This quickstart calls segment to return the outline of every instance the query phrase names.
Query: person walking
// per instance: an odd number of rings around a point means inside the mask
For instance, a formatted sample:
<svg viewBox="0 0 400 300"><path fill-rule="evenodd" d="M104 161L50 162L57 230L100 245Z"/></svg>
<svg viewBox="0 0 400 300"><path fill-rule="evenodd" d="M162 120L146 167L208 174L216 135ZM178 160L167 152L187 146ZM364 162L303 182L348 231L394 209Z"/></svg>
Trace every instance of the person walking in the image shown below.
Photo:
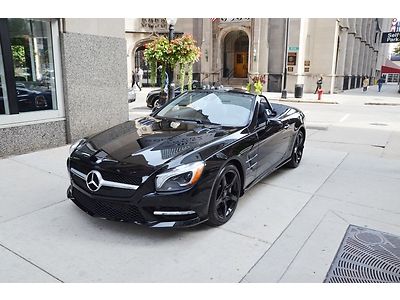
<svg viewBox="0 0 400 300"><path fill-rule="evenodd" d="M137 74L138 76L138 81L140 88L144 87L142 86L143 78L144 71L139 66Z"/></svg>
<svg viewBox="0 0 400 300"><path fill-rule="evenodd" d="M131 88L133 88L136 82L136 77L135 79L136 75L135 77L135 72L136 71L132 70L132 76L131 80L132 78L132 83Z"/></svg>
<svg viewBox="0 0 400 300"><path fill-rule="evenodd" d="M136 67L136 71L132 71L132 88L136 85L139 89L141 92L141 88L138 83L138 72Z"/></svg>
<svg viewBox="0 0 400 300"><path fill-rule="evenodd" d="M317 81L316 83L317 85L316 89L314 93L315 94L317 93L319 89L322 89L323 79L322 75Z"/></svg>
<svg viewBox="0 0 400 300"><path fill-rule="evenodd" d="M366 76L363 81L363 92L366 92L368 88L369 83L369 79L368 76Z"/></svg>
<svg viewBox="0 0 400 300"><path fill-rule="evenodd" d="M384 77L383 76L379 78L378 81L378 92L381 92L382 86L385 81Z"/></svg>

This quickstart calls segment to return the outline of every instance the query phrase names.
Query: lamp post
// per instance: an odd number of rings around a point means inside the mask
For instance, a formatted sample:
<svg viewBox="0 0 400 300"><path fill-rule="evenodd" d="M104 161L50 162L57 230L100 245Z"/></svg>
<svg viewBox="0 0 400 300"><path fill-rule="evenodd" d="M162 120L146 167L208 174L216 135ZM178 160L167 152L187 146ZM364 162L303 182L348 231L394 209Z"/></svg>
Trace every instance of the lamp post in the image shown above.
<svg viewBox="0 0 400 300"><path fill-rule="evenodd" d="M172 70L171 66L167 65L167 69L166 67L168 78L168 102L172 100L170 99L173 99L175 95L175 85L173 81L173 68ZM177 21L177 19L175 18L166 18L169 30L168 39L170 43L173 39L174 37L174 27Z"/></svg>
<svg viewBox="0 0 400 300"><path fill-rule="evenodd" d="M281 97L282 99L286 99L287 97L286 84L287 86L287 63L288 49L288 45L289 27L289 18L286 18L285 25L286 29L285 38L284 61L284 70L283 87Z"/></svg>

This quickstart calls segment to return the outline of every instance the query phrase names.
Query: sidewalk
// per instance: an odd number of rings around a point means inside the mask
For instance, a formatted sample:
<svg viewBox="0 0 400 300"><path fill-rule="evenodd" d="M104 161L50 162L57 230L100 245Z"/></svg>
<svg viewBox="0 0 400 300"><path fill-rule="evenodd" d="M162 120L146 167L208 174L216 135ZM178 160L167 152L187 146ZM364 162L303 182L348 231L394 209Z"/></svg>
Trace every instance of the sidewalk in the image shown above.
<svg viewBox="0 0 400 300"><path fill-rule="evenodd" d="M369 156L317 148L306 144L303 161L297 169L282 169L255 186L240 200L238 208L230 222L219 228L212 228L205 225L185 230L157 230L140 227L132 224L113 222L92 218L84 213L65 197L69 181L64 162L68 154L68 146L12 157L0 160L0 188L2 192L0 207L0 282L322 282L336 253L348 225L353 224L400 235L400 207L396 195L400 195L400 160L390 160Z"/></svg>
<svg viewBox="0 0 400 300"><path fill-rule="evenodd" d="M376 85L372 86L369 86L367 92L363 92L361 88L348 90L335 94L323 94L321 100L317 100L319 95L311 93L304 93L303 98L295 98L293 93L288 93L287 100L281 99L281 93L273 93L269 92L263 93L268 99L286 102L313 103L336 104L346 104L350 101L352 102L356 101L358 102L363 101L363 104L367 103L370 105L400 105L400 93L398 93L399 86L396 84L384 84L381 92L378 92L378 88ZM373 99L369 98L373 95Z"/></svg>

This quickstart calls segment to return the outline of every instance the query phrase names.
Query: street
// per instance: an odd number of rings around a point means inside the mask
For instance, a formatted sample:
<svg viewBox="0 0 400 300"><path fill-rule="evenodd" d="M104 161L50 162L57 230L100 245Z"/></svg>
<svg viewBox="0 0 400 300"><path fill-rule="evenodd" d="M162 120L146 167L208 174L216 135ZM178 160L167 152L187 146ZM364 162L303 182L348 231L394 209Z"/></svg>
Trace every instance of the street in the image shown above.
<svg viewBox="0 0 400 300"><path fill-rule="evenodd" d="M65 197L69 179L66 167L69 145L0 159L0 188L2 192L0 204L0 282L323 282L349 224L353 224L400 235L400 205L398 201L400 192L400 96L397 85L384 85L381 94L374 85L364 94L360 88L338 94L324 95L322 101L338 102L337 104L319 103L281 102L301 109L306 115L307 134L303 160L297 169L283 168L264 179L241 198L234 216L227 224L215 229L206 225L180 230L156 230L125 223L112 222L89 217ZM129 118L133 119L151 112L146 106L145 98L150 88L143 88L137 95L137 101L129 104ZM272 103L278 102L279 94L265 93ZM304 94L304 100L315 101L317 94Z"/></svg>

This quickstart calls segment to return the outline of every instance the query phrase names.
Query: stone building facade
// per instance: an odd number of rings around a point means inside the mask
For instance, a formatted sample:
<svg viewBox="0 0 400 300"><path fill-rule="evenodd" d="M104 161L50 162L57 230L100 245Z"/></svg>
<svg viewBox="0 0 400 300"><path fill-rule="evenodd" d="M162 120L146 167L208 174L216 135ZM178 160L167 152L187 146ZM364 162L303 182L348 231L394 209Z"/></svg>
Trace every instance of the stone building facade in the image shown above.
<svg viewBox="0 0 400 300"><path fill-rule="evenodd" d="M88 19L68 18L66 19L0 19L0 157L64 145L83 137L103 130L124 121L128 120L128 110L126 80L126 60L125 51L126 47L124 19Z"/></svg>
<svg viewBox="0 0 400 300"><path fill-rule="evenodd" d="M220 83L226 85L243 86L248 82L248 78L256 74L265 75L267 81L264 87L265 91L280 92L282 87L285 59L288 59L287 91L293 92L296 84L304 84L304 92L314 92L318 78L323 77L323 88L326 93L333 93L352 88L360 87L363 77L367 76L371 78L371 84L380 74L380 68L388 52L388 46L380 42L382 32L390 31L390 19L369 18L365 19L343 19L327 18L321 19L293 18L289 19L288 36L288 58L284 57L285 49L286 19L278 18L229 18L205 19L179 19L175 27L178 34L187 33L192 34L201 48L201 61L195 65L194 77L205 83ZM143 50L144 43L167 31L167 26L149 27L147 19L126 19L126 34L128 50L128 78L130 79L131 70L139 63L137 48ZM150 19L160 23L162 19ZM146 63L141 61L143 67Z"/></svg>

